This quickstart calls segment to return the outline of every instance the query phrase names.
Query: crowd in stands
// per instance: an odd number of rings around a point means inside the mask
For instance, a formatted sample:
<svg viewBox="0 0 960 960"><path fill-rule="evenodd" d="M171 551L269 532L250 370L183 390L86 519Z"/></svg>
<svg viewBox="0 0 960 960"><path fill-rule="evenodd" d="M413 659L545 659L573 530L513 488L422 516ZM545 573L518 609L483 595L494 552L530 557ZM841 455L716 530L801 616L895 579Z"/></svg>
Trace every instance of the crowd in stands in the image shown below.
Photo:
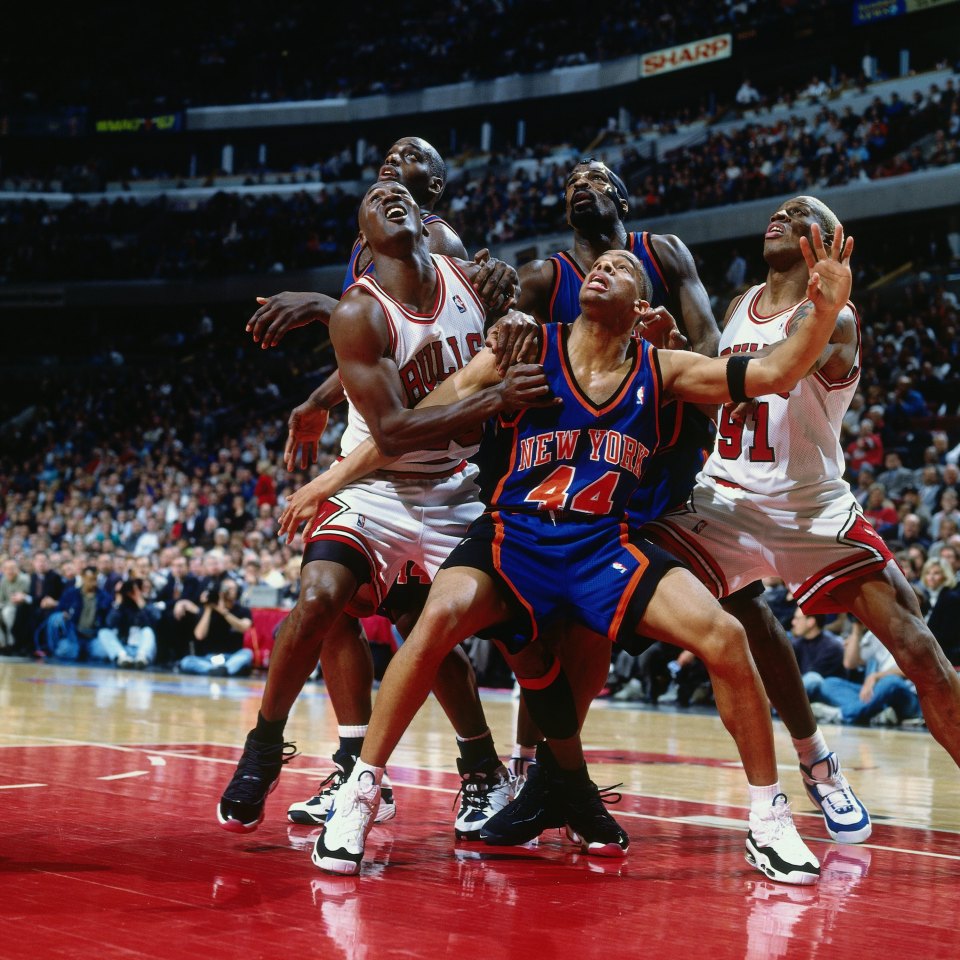
<svg viewBox="0 0 960 960"><path fill-rule="evenodd" d="M36 382L5 403L0 473L0 647L4 653L103 658L131 668L159 662L190 672L218 675L249 672L253 660L241 641L250 621L250 590L267 585L277 591L272 603L292 605L298 591L299 541L289 546L276 539L277 520L288 493L305 481L305 473L287 473L282 463L286 413L329 370L330 356L305 369L297 333L280 349L263 355L237 331L203 323L187 334L159 336L140 347L153 361L127 365L123 356L143 334L133 330L110 350L111 367L97 366L77 383ZM921 599L931 629L954 663L960 664L960 585L960 378L957 297L942 285L918 279L908 285L857 296L863 319L861 385L842 427L850 480L867 516L896 555ZM638 661L628 661L612 674L620 699L654 700L670 690L680 704L710 700L701 664L671 648L653 648ZM335 456L344 421L335 412L321 447L321 468ZM781 584L771 584L771 600L788 627L795 609ZM842 620L832 626L846 642L858 625ZM873 657L870 636L856 635L864 662ZM204 651L200 635L220 638Z"/></svg>
<svg viewBox="0 0 960 960"><path fill-rule="evenodd" d="M91 7L81 19L45 21L43 30L22 31L23 42L9 56L17 84L0 85L0 110L51 109L80 103L104 110L132 109L169 110L188 106L371 95L519 73L530 73L642 53L725 32L747 23L752 30L807 17L822 26L833 10L845 27L849 21L848 5L838 0L693 0L681 5L656 0L638 4L625 0L612 0L576 20L576 30L549 0L456 0L445 4L409 0L377 17L358 17L352 6L293 2L266 14L261 6L247 2L233 3L230 16L173 0L161 17L144 19L144 11ZM88 53L109 49L109 63L100 64ZM150 43L133 41L148 34Z"/></svg>
<svg viewBox="0 0 960 960"><path fill-rule="evenodd" d="M0 278L10 282L141 278L188 278L284 271L345 261L355 233L356 199L334 186L288 197L220 192L206 202L179 200L175 191L146 203L127 198L90 204L77 200L59 209L42 200L0 203ZM960 101L953 77L941 87L933 83L926 96L917 91L906 103L894 92L885 102L877 96L862 115L825 103L815 116L805 118L782 113L765 115L729 133L708 133L706 140L651 161L627 146L618 165L630 189L632 216L650 217L762 198L802 193L860 180L887 178L960 162ZM471 250L564 229L563 190L568 167L582 152L570 146L532 148L490 156L485 165L466 164L460 176L455 162L442 206L444 214ZM364 180L374 179L380 156L373 146L359 172ZM340 152L337 168L354 176L358 168ZM549 154L551 158L532 165L517 161Z"/></svg>

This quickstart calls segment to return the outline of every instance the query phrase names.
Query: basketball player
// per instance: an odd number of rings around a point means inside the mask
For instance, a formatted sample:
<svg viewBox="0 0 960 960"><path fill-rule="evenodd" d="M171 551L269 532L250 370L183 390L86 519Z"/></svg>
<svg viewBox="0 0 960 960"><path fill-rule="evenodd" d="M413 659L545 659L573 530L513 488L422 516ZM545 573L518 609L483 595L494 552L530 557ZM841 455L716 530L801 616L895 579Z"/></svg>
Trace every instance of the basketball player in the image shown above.
<svg viewBox="0 0 960 960"><path fill-rule="evenodd" d="M403 454L390 474L351 485L322 509L308 527L299 601L282 627L273 654L256 728L249 733L239 765L217 808L222 827L239 833L255 829L262 820L265 801L293 747L282 740L286 716L317 658L318 646L344 630L343 613L362 585L369 584L378 604L404 564L412 559L431 576L481 509L477 498L476 469L464 461L476 447L452 445L448 439L478 425L508 402L515 403L531 383L512 374L502 383L440 413L407 409L482 349L485 312L469 280L481 266L430 253L419 209L408 189L394 180L378 181L364 196L360 214L361 233L373 254L377 277L365 275L346 293L331 316L330 333L351 408L341 448L345 454L367 437L394 454ZM509 799L509 781L495 751L484 719L480 730L461 730L463 793L475 802L466 805L463 815L496 810ZM369 700L370 680L334 665L329 675L337 679L330 696L341 724L344 713ZM469 816L457 832L477 834L486 816ZM456 717L471 713L472 703L453 705Z"/></svg>
<svg viewBox="0 0 960 960"><path fill-rule="evenodd" d="M366 837L378 809L383 766L428 693L433 673L447 650L469 634L508 622L518 641L503 650L520 681L532 716L550 740L555 772L566 819L593 853L623 856L628 842L611 819L603 830L599 793L587 775L578 733L579 720L566 677L542 646L523 642L536 638L538 621L563 613L613 641L634 631L684 645L702 658L710 670L721 715L737 744L750 785L751 810L747 858L771 878L794 883L814 883L820 866L798 837L778 783L769 710L740 625L724 612L686 568L673 565L667 554L630 536L623 520L627 502L659 441L662 396L712 403L791 389L824 348L850 290L852 239L844 243L838 226L828 255L816 226L801 248L810 271L806 320L785 348L761 360L707 358L681 351L658 351L632 338L650 283L637 259L627 251L609 251L594 264L581 291L581 315L572 326L546 326L540 357L551 389L563 405L499 417L503 466L484 513L435 578L423 616L386 671L359 762L339 794L312 856L322 870L349 874L359 871Z"/></svg>
<svg viewBox="0 0 960 960"><path fill-rule="evenodd" d="M309 671L301 677L289 675L277 681L290 684L291 695L283 698L291 703L320 659L321 671L338 720L339 743L331 773L323 778L315 794L290 805L286 814L291 822L313 825L323 822L334 794L358 752L371 707L370 690L375 675L369 648L354 617L344 616L331 625L325 637L317 637L317 652ZM446 183L446 167L433 145L418 137L404 137L388 150L378 177L405 185L419 206L430 252L465 259L467 254L456 232L433 211ZM457 649L438 673L437 697L458 733L461 753L472 753L471 740L487 730L472 665L462 649ZM288 470L305 469L316 460L319 441L327 425L328 410L345 399L339 373L336 369L306 400L291 412L284 459ZM318 320L326 323L338 301L321 294L285 292L265 300L246 326L262 347L275 346L289 330ZM430 583L424 572L409 566L401 571L398 586L390 593L386 609L404 635L409 630L424 601ZM472 279L480 296L491 310L510 300L515 287L516 274L499 261L484 260ZM341 291L346 292L358 279L374 272L373 256L364 238L359 236L353 247ZM480 816L471 804L478 798L465 793L455 829L465 828L464 818L476 819ZM382 821L392 818L397 810L388 789L380 816ZM509 333L501 346L509 351Z"/></svg>
<svg viewBox="0 0 960 960"><path fill-rule="evenodd" d="M844 477L844 460L839 441L841 420L856 389L861 367L859 320L849 303L839 314L831 339L804 379L792 389L762 399L744 419L723 410L717 445L685 506L647 525L643 532L687 561L716 596L725 596L764 575L781 576L807 615L844 611L852 612L893 654L904 674L915 683L927 725L955 761L960 764L960 681L925 624L914 593L881 538L865 519ZM817 198L799 195L774 212L764 235L764 256L769 268L766 282L747 291L730 305L721 341L721 356L772 356L790 344L806 325L803 246L817 229L828 237L841 229L832 211ZM823 807L832 801L807 780L811 800ZM822 773L814 767L809 773L816 782Z"/></svg>
<svg viewBox="0 0 960 960"><path fill-rule="evenodd" d="M586 273L599 256L610 250L627 249L642 263L651 283L650 310L646 311L641 325L651 326L659 319L675 320L680 336L668 344L680 348L688 339L695 352L711 357L716 355L719 332L692 256L684 244L675 236L628 232L623 221L629 210L627 189L622 180L600 160L587 156L574 165L565 184L566 219L573 231L571 248L521 267L518 307L543 322L572 323L580 313L579 295ZM704 460L704 449L712 445L709 421L699 410L675 403L664 406L664 415L672 419L662 427L674 442L664 441L631 503L631 514L638 525L685 501ZM568 672L574 677L580 715L585 718L589 706L606 681L609 664L597 653L599 638L586 636L576 626L564 625L562 637L555 637ZM517 721L517 739L509 766L518 786L522 783L540 737L521 700Z"/></svg>
<svg viewBox="0 0 960 960"><path fill-rule="evenodd" d="M519 308L530 312L543 322L572 322L579 312L578 295L585 272L584 267L607 249L630 249L642 261L653 284L652 302L660 309L644 314L645 323L673 315L695 352L715 357L719 336L706 293L698 277L693 258L678 237L627 232L621 218L628 213L627 192L621 180L601 162L587 157L573 167L566 184L567 219L574 231L572 248L521 268ZM841 772L837 755L830 751L810 707L788 636L762 599L760 584L744 584L744 589L725 598L724 607L743 623L764 687L793 739L805 787L823 814L828 835L840 842L864 842L871 834L870 816ZM703 464L703 447L712 445L701 412L673 403L671 413L682 413L676 443L665 445L647 470L650 478L630 501L629 519L637 527L684 503ZM575 686L581 719L607 678L600 658L585 658L581 652L582 636L563 640L562 653ZM512 774L531 756L537 732L525 722L525 712L521 706L514 754L524 760L511 760Z"/></svg>

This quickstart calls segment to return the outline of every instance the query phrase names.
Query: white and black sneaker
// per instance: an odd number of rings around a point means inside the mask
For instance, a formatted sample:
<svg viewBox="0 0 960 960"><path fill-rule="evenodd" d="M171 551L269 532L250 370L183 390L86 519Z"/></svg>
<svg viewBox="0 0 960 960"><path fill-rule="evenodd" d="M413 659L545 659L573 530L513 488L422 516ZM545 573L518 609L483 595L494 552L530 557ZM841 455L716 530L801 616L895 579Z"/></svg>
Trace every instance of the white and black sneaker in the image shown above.
<svg viewBox="0 0 960 960"><path fill-rule="evenodd" d="M515 799L523 788L527 780L531 767L536 764L536 760L531 758L517 757L511 757L508 762L507 769L513 788L513 795Z"/></svg>
<svg viewBox="0 0 960 960"><path fill-rule="evenodd" d="M357 756L339 751L332 758L336 768L321 781L314 796L306 800L295 802L288 807L287 816L290 822L302 825L315 826L324 824L334 801L336 794L350 776L357 760ZM374 823L383 823L393 819L397 815L393 789L388 777L385 773L381 785L381 804Z"/></svg>
<svg viewBox="0 0 960 960"><path fill-rule="evenodd" d="M218 821L222 828L231 832L243 833L255 831L263 819L266 799L277 785L282 767L297 755L295 745L289 742L269 744L257 740L251 731L247 736L243 752L231 780L220 799L217 810Z"/></svg>
<svg viewBox="0 0 960 960"><path fill-rule="evenodd" d="M855 794L841 771L839 761L835 753L831 753L808 768L801 764L800 769L807 794L823 815L827 830L832 839L841 843L862 843L871 836L872 824L868 813Z"/></svg>
<svg viewBox="0 0 960 960"><path fill-rule="evenodd" d="M356 778L352 775L337 792L324 829L318 838L311 858L316 866L327 872L338 874L355 874L359 872L364 852L366 839L375 819L380 800L380 787L369 770L365 770Z"/></svg>
<svg viewBox="0 0 960 960"><path fill-rule="evenodd" d="M746 860L770 879L780 882L801 885L817 883L820 873L820 863L800 837L793 822L789 804L785 795L781 793L776 796L768 809L759 814L751 810L749 818L749 830L746 842Z"/></svg>
<svg viewBox="0 0 960 960"><path fill-rule="evenodd" d="M457 763L462 781L459 795L459 805L454 826L456 839L479 840L481 830L489 819L509 804L514 796L513 784L506 768L497 760L489 760L479 767L471 769L467 767L463 760L458 758Z"/></svg>

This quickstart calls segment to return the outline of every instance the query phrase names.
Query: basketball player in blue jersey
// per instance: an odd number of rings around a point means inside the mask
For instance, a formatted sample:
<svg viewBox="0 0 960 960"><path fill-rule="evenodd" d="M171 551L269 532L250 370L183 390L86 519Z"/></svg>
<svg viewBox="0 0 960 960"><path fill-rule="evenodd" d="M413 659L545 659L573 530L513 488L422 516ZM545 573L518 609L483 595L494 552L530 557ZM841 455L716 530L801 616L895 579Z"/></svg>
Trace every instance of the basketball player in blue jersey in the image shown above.
<svg viewBox="0 0 960 960"><path fill-rule="evenodd" d="M471 284L482 266L430 253L418 206L402 183L390 180L377 182L365 195L360 214L361 234L373 254L377 277L367 274L350 288L331 315L330 330L350 408L342 452L369 436L388 448L408 452L395 472L342 492L336 503L322 503L306 538L299 601L281 628L273 654L256 727L248 735L244 753L217 809L220 825L233 832L250 832L262 821L265 801L291 751L282 738L287 715L319 656L341 729L338 775L346 773L359 749L370 710L369 652L358 642L348 607L364 587L380 602L406 562L411 559L432 575L481 509L474 477L477 469L464 460L471 452L450 447L449 437L484 422L502 398L517 392L514 373L493 390L467 401L449 417L407 409L484 347L484 310ZM459 735L463 795L456 825L457 835L476 836L489 813L506 802L510 787L483 716L472 671L464 676L461 653L451 664L446 695L438 696Z"/></svg>
<svg viewBox="0 0 960 960"><path fill-rule="evenodd" d="M715 356L720 334L691 253L677 236L627 231L624 220L629 212L628 193L624 182L601 161L587 156L574 165L564 186L567 220L573 231L572 247L521 267L518 309L531 314L543 323L573 323L580 312L579 294L587 271L600 255L610 250L625 249L637 256L651 282L651 295L642 322L649 329L666 320L677 332L665 345L680 347L686 342L702 356ZM701 412L673 402L662 409L664 441L631 503L631 520L638 525L685 501L704 460L703 450L712 445L709 421ZM577 652L582 643L574 631L565 643L564 656L571 674L577 677L577 691L583 715L608 677L601 658L592 656L585 661ZM511 773L521 782L539 739L521 703L517 726L517 739L510 764Z"/></svg>
<svg viewBox="0 0 960 960"><path fill-rule="evenodd" d="M545 322L572 323L579 311L578 297L586 266L608 249L629 249L639 257L651 279L655 309L644 314L643 322L653 325L673 318L695 352L716 356L720 334L690 252L678 237L628 232L621 219L628 213L627 191L621 180L600 161L586 158L573 167L566 184L567 219L573 230L573 246L544 260L530 263L520 269L521 293L518 306ZM756 583L722 600L724 607L741 621L750 641L751 651L770 698L791 735L800 763L806 791L817 796L829 835L839 842L862 842L870 836L870 817L842 774L837 756L829 750L812 712L788 637L761 597L763 585ZM660 477L641 487L630 503L630 523L639 527L684 503L703 464L702 449L704 438L702 414L687 407L685 418L692 420L676 443L661 452L651 473ZM576 687L582 717L607 677L598 658L585 669L577 638L572 636L563 649ZM531 744L538 740L521 707L511 772L515 775L533 755ZM670 412L680 412L675 403Z"/></svg>
<svg viewBox="0 0 960 960"><path fill-rule="evenodd" d="M635 632L682 645L700 656L712 675L721 717L737 744L750 787L751 809L746 858L772 879L801 884L816 882L820 865L798 836L778 782L769 709L740 624L726 613L690 571L650 544L631 536L623 520L626 505L660 440L660 405L670 397L712 404L790 389L807 372L827 342L850 290L852 241L844 242L839 227L828 253L817 229L802 247L810 273L806 324L778 351L759 359L707 358L681 351L656 351L632 337L650 285L638 260L627 251L609 251L594 264L581 291L581 316L569 328L545 327L540 356L551 392L563 404L499 416L504 465L487 508L436 576L422 617L386 672L358 764L340 792L312 857L321 870L349 874L359 871L367 835L378 810L383 766L428 693L435 669L448 650L466 636L499 624L498 634L513 633L514 642L500 646L519 679L533 718L548 737L553 764L534 768L560 788L563 820L579 834L588 852L622 857L628 841L605 810L583 762L576 705L564 673L543 644L534 643L540 623L556 616L570 617L613 641ZM457 374L445 385L458 397ZM526 788L513 804L523 804Z"/></svg>

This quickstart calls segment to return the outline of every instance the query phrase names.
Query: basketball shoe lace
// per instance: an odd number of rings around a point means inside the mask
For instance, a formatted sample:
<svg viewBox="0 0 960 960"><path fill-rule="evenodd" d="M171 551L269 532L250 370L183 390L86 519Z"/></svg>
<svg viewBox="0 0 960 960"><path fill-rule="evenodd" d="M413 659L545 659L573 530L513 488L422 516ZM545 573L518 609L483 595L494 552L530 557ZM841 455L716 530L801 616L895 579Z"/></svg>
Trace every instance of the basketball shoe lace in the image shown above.
<svg viewBox="0 0 960 960"><path fill-rule="evenodd" d="M248 738L242 755L227 791L230 801L234 802L254 804L261 803L265 796L264 792L278 776L283 765L289 763L297 754L296 745L290 741L277 744L263 744Z"/></svg>
<svg viewBox="0 0 960 960"><path fill-rule="evenodd" d="M363 771L355 782L348 782L338 791L334 805L330 813L324 838L327 849L332 850L340 848L352 853L362 853L367 835L371 827L379 805L380 789L373 776L369 771Z"/></svg>

